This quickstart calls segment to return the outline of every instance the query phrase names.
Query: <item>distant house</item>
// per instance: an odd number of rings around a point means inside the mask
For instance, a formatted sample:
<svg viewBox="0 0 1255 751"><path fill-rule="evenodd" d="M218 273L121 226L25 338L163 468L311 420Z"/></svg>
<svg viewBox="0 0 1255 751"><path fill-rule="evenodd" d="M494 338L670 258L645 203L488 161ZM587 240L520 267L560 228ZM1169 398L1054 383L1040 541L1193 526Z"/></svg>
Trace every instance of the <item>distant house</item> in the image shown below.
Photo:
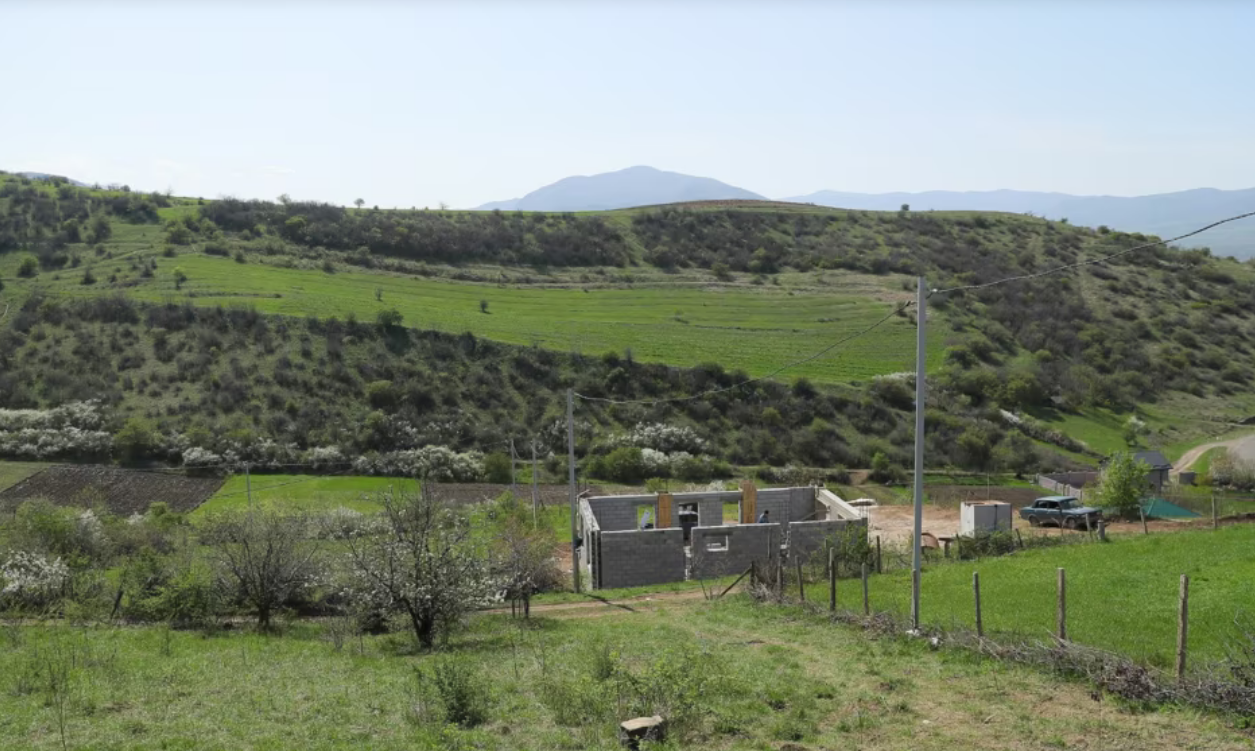
<svg viewBox="0 0 1255 751"><path fill-rule="evenodd" d="M1147 478L1150 485L1155 492L1161 492L1168 483L1172 465L1160 451L1141 451L1133 454L1133 459L1149 466L1149 470Z"/></svg>

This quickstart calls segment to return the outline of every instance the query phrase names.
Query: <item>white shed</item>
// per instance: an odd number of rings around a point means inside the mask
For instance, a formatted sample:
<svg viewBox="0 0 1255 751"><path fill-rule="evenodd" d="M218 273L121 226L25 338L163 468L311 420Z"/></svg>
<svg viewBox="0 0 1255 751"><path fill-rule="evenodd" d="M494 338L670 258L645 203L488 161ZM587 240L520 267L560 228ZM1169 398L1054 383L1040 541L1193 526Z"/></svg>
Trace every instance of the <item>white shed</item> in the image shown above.
<svg viewBox="0 0 1255 751"><path fill-rule="evenodd" d="M959 535L964 536L972 536L978 533L986 533L998 531L1010 531L1012 527L1012 510L1010 504L997 501L967 501L961 503L960 528Z"/></svg>

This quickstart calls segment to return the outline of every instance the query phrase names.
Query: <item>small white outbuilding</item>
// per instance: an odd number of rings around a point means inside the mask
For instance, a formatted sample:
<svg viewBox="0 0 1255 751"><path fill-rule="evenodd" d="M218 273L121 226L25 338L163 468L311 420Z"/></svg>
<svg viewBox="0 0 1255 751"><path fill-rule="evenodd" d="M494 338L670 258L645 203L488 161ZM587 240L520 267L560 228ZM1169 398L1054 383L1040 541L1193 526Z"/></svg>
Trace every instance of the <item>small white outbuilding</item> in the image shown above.
<svg viewBox="0 0 1255 751"><path fill-rule="evenodd" d="M961 503L960 526L959 535L964 536L973 536L979 533L987 533L999 531L1010 531L1012 527L1012 510L1010 504L998 501L966 501Z"/></svg>

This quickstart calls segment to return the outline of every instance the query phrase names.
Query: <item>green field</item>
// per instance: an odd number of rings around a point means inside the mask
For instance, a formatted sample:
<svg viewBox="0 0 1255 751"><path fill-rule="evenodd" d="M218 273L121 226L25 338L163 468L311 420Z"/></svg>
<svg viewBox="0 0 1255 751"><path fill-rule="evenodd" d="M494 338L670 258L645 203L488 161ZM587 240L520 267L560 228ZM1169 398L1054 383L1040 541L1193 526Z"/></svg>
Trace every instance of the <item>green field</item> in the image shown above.
<svg viewBox="0 0 1255 751"><path fill-rule="evenodd" d="M416 489L417 481L403 478L356 476L279 475L254 475L250 478L252 503L265 506L280 506L286 510L317 512L343 507L362 512L378 511L382 505L371 496L394 488L397 492ZM250 500L244 475L234 475L227 480L216 494L192 513L194 519L214 513L248 508Z"/></svg>
<svg viewBox="0 0 1255 751"><path fill-rule="evenodd" d="M452 282L355 271L326 272L237 263L225 258L192 254L158 259L155 277L126 288L127 295L150 301L187 300L199 305L246 304L263 312L293 316L348 317L370 322L381 309L395 308L403 314L405 326L459 333L467 331L497 341L593 354L630 351L637 360L687 366L711 362L759 376L870 326L894 309L891 289L882 289L878 299L848 292L793 291L769 288L711 289L639 287L629 289L513 287ZM837 352L789 371L788 376L806 376L821 383L858 380L914 368L914 326L905 318L895 317L870 336L853 341ZM65 273L51 289L64 294L99 294L111 291L106 283L84 288L75 274ZM938 365L946 340L940 329L930 340L930 365ZM189 280L176 292L172 276L175 267L183 269ZM480 312L480 301L488 302L488 312Z"/></svg>
<svg viewBox="0 0 1255 751"><path fill-rule="evenodd" d="M0 490L6 489L50 465L48 463L3 461L0 465Z"/></svg>
<svg viewBox="0 0 1255 751"><path fill-rule="evenodd" d="M1117 537L1107 544L1085 544L1021 551L1007 557L927 565L922 580L921 608L924 622L944 626L974 626L972 572L980 572L984 626L987 633L1049 638L1055 625L1056 568L1063 567L1067 575L1068 636L1074 642L1116 651L1152 665L1167 666L1175 653L1177 600L1180 574L1191 576L1189 647L1194 664L1222 659L1236 634L1235 619L1246 620L1255 632L1255 594L1250 585L1255 576L1255 525L1232 525L1219 529ZM909 613L910 571L903 571L872 578L871 595L873 608ZM845 606L862 608L857 583L844 583L837 596ZM826 598L826 585L815 585L815 597Z"/></svg>
<svg viewBox="0 0 1255 751"><path fill-rule="evenodd" d="M338 648L327 624L300 622L271 637L236 629L211 636L156 627L7 626L0 640L0 747L33 751L60 749L217 749L337 751L341 749L619 749L615 726L624 719L662 711L672 722L669 748L739 750L838 748L940 750L965 749L1122 748L1156 751L1185 748L1237 749L1250 747L1245 737L1219 720L1174 707L1129 713L1117 701L1095 702L1087 698L1088 687L1039 672L897 638L872 639L797 608L755 606L745 597L716 602L636 603L629 609L595 605L581 617L539 617L522 629L505 616L480 616L439 655L414 655L405 634L343 638ZM457 666L484 690L481 722L468 729L450 724L430 678L436 664Z"/></svg>

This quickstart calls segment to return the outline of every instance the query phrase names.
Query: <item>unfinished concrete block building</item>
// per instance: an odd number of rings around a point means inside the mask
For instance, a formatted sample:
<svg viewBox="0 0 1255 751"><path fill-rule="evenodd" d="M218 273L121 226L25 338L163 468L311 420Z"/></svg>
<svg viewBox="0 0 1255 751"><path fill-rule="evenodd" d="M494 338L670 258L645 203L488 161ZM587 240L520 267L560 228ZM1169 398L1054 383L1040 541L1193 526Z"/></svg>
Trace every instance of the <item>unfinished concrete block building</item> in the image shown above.
<svg viewBox="0 0 1255 751"><path fill-rule="evenodd" d="M809 555L823 547L826 541L852 534L866 538L868 524L863 510L850 505L826 489L814 487L760 489L748 483L741 490L588 497L578 501L577 535L581 541L578 563L594 588L619 588L683 581L690 578L721 576L746 570L753 562ZM725 522L725 506L736 505L735 520ZM769 522L756 523L765 510Z"/></svg>

